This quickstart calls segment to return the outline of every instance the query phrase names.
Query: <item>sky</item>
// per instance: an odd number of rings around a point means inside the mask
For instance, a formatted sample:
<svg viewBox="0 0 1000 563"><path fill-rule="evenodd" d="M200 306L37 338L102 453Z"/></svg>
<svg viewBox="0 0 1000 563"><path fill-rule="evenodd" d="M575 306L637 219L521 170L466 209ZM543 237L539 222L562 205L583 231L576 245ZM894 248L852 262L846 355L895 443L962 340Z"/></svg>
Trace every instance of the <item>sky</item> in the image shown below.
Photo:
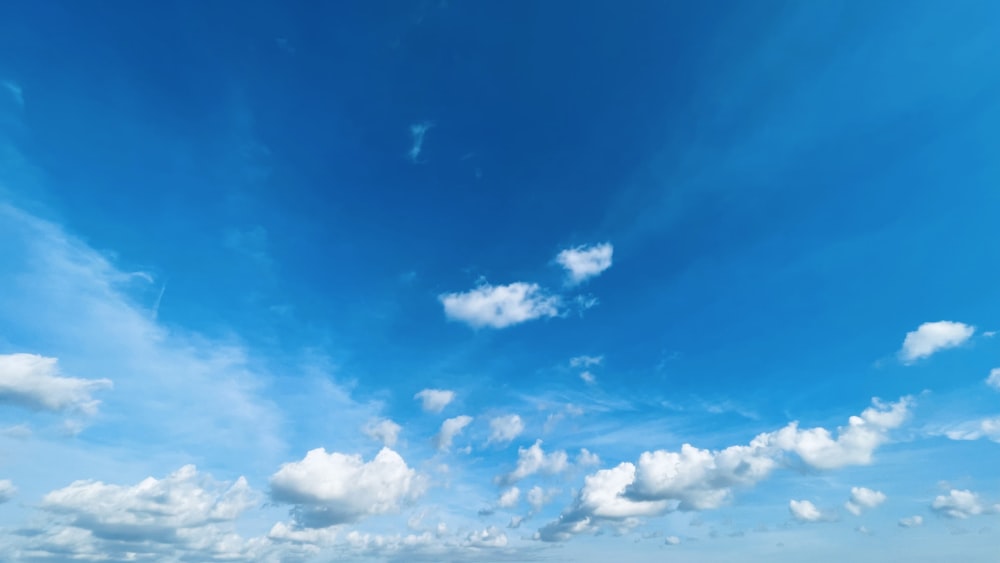
<svg viewBox="0 0 1000 563"><path fill-rule="evenodd" d="M52 2L7 1L0 10L0 552L12 562L117 561L602 561L625 556L631 561L995 561L1000 520L1000 247L995 243L1000 207L1000 4L988 1L934 2L477 2L454 0L342 2Z"/></svg>

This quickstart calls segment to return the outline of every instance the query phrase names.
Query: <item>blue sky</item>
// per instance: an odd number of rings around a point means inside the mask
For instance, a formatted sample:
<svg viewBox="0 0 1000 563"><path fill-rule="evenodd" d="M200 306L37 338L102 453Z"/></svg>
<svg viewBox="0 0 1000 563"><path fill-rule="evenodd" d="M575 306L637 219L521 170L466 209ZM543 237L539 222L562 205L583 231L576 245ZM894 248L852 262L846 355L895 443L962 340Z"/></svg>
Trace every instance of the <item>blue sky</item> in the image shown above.
<svg viewBox="0 0 1000 563"><path fill-rule="evenodd" d="M478 3L448 2L278 3L10 3L0 20L0 549L11 561L604 561L623 554L636 561L942 561L994 561L1000 516L1000 338L1000 247L993 243L1000 210L1000 45L997 3L786 3Z"/></svg>

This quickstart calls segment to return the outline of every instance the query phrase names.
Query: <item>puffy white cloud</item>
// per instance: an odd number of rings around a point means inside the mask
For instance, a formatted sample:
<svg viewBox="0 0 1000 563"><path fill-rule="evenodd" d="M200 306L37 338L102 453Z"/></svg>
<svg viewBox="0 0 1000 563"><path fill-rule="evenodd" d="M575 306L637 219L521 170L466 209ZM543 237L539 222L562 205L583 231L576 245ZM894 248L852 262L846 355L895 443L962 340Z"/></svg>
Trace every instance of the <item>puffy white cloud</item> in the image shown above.
<svg viewBox="0 0 1000 563"><path fill-rule="evenodd" d="M57 367L57 359L31 354L17 353L15 354L0 355L0 401L5 401L36 410L43 410L56 412L75 411L87 414L94 414L100 402L92 397L92 392L112 387L112 382L107 379L85 379L61 376Z"/></svg>
<svg viewBox="0 0 1000 563"><path fill-rule="evenodd" d="M799 429L795 422L777 431L759 434L747 445L732 446L718 451L700 449L685 443L678 451L655 450L642 453L637 464L625 462L612 469L601 470L587 477L573 504L555 521L539 529L538 538L544 541L563 541L575 534L595 531L603 520L617 521L633 517L651 516L674 510L698 511L718 508L730 500L735 489L750 487L765 479L780 466L786 454L793 453L808 465L822 470L870 463L877 447L888 441L888 432L906 421L911 399L906 396L897 402L886 404L877 400L859 416L850 417L848 426L838 429L836 438L825 428ZM859 490L858 497L862 502L873 502L873 497Z"/></svg>
<svg viewBox="0 0 1000 563"><path fill-rule="evenodd" d="M964 519L978 515L997 511L998 507L992 507L985 505L979 495L969 490L963 490L951 489L947 495L940 495L936 497L932 503L931 508L935 511L947 517L958 519Z"/></svg>
<svg viewBox="0 0 1000 563"><path fill-rule="evenodd" d="M510 508L516 505L519 501L521 492L518 487L514 486L503 492L499 498L497 504L498 507L505 508Z"/></svg>
<svg viewBox="0 0 1000 563"><path fill-rule="evenodd" d="M906 364L910 364L920 359L928 357L941 350L959 346L971 338L975 331L975 327L960 322L946 321L925 322L914 331L907 333L899 354L900 359Z"/></svg>
<svg viewBox="0 0 1000 563"><path fill-rule="evenodd" d="M301 528L292 524L287 524L283 522L277 522L267 534L268 539L278 542L287 542L317 545L328 545L333 544L338 535L338 529L335 527L321 528Z"/></svg>
<svg viewBox="0 0 1000 563"><path fill-rule="evenodd" d="M817 522L825 518L818 508L811 502L807 500L790 500L789 505L789 511L796 520L803 522Z"/></svg>
<svg viewBox="0 0 1000 563"><path fill-rule="evenodd" d="M821 427L801 430L795 422L768 436L768 441L783 450L794 452L807 464L820 469L831 469L851 465L865 465L870 463L875 450L888 441L888 431L900 426L906 419L913 401L907 396L895 403L887 404L875 400L873 407L868 408L859 416L850 417L848 426L838 428L837 437L833 438L831 432Z"/></svg>
<svg viewBox="0 0 1000 563"><path fill-rule="evenodd" d="M561 266L567 270L570 284L578 284L590 278L598 275L612 266L613 246L609 243L602 243L589 246L580 246L564 250L557 255L556 260Z"/></svg>
<svg viewBox="0 0 1000 563"><path fill-rule="evenodd" d="M506 285L494 286L486 283L466 292L442 294L439 298L443 305L446 316L450 319L463 322L475 328L487 327L496 328L503 328L543 317L554 317L559 315L560 300L559 296L546 294L537 283L516 282Z"/></svg>
<svg viewBox="0 0 1000 563"><path fill-rule="evenodd" d="M11 500L17 493L17 488L13 485L12 481L4 479L6 480L0 480L0 504L5 503Z"/></svg>
<svg viewBox="0 0 1000 563"><path fill-rule="evenodd" d="M576 464L581 467L590 466L595 466L600 464L600 459L598 455L589 451L588 449L582 448L576 458Z"/></svg>
<svg viewBox="0 0 1000 563"><path fill-rule="evenodd" d="M459 416L447 419L442 424L439 432L435 438L435 444L438 450L445 450L449 449L455 436L461 433L465 427L472 423L473 417L466 415Z"/></svg>
<svg viewBox="0 0 1000 563"><path fill-rule="evenodd" d="M425 389L415 394L414 399L419 399L425 412L439 413L449 404L454 400L455 395L454 391L437 389Z"/></svg>
<svg viewBox="0 0 1000 563"><path fill-rule="evenodd" d="M283 464L270 480L272 498L278 502L297 505L293 513L298 524L307 528L322 527L359 520L365 516L397 511L400 507L417 499L425 490L425 479L406 464L399 454L385 447L369 462L364 462L360 455L348 455L319 448L308 452L303 460Z"/></svg>
<svg viewBox="0 0 1000 563"><path fill-rule="evenodd" d="M470 547L485 548L500 548L505 547L508 543L508 539L505 533L493 526L484 529L471 532L466 539L465 545Z"/></svg>
<svg viewBox="0 0 1000 563"><path fill-rule="evenodd" d="M518 461L514 470L500 478L501 483L513 483L536 473L555 474L566 470L569 466L567 453L563 449L546 454L542 448L542 440L539 439L529 448L518 447Z"/></svg>
<svg viewBox="0 0 1000 563"><path fill-rule="evenodd" d="M504 444L508 443L522 433L524 429L524 425L520 416L516 414L497 416L490 420L490 425L491 433L487 443L495 443Z"/></svg>
<svg viewBox="0 0 1000 563"><path fill-rule="evenodd" d="M1000 368L993 368L990 373L986 380L987 385L999 391L1000 391Z"/></svg>
<svg viewBox="0 0 1000 563"><path fill-rule="evenodd" d="M901 518L898 522L898 526L905 528L912 528L921 526L923 523L923 517L919 515L913 515L915 516Z"/></svg>
<svg viewBox="0 0 1000 563"><path fill-rule="evenodd" d="M368 422L362 429L363 433L374 440L381 442L384 446L391 447L395 446L402 427L389 419L380 419Z"/></svg>
<svg viewBox="0 0 1000 563"><path fill-rule="evenodd" d="M845 503L845 508L854 515L860 515L864 509L869 509L877 507L886 500L886 495L882 492L862 487L852 487L850 500Z"/></svg>

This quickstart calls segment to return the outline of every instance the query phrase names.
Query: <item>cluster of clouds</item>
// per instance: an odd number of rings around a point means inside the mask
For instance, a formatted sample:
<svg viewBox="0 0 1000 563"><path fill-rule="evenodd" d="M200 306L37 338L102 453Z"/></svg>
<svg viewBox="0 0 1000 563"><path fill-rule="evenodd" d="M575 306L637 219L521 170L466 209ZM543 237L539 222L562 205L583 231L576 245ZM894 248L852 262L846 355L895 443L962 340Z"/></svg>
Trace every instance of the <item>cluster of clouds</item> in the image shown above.
<svg viewBox="0 0 1000 563"><path fill-rule="evenodd" d="M500 329L537 319L561 316L566 312L567 300L563 295L549 292L536 283L515 282L504 285L494 285L482 280L475 288L464 292L445 293L439 296L447 318L464 323L474 328L489 328ZM600 274L612 266L613 246L609 242L561 250L555 260L567 272L566 287L574 287ZM593 297L578 296L572 301L582 308L588 308L597 303Z"/></svg>

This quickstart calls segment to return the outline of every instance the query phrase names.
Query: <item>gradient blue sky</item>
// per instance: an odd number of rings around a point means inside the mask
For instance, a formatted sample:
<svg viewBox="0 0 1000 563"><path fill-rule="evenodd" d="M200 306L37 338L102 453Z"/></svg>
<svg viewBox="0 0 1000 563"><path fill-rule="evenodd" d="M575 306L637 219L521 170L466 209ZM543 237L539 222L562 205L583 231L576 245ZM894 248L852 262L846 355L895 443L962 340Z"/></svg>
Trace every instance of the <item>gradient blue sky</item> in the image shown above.
<svg viewBox="0 0 1000 563"><path fill-rule="evenodd" d="M841 561L996 561L1000 513L1000 348L1000 246L995 243L1000 210L1000 5L994 2L626 2L440 2L7 2L0 10L0 547L10 561L414 561Z"/></svg>

